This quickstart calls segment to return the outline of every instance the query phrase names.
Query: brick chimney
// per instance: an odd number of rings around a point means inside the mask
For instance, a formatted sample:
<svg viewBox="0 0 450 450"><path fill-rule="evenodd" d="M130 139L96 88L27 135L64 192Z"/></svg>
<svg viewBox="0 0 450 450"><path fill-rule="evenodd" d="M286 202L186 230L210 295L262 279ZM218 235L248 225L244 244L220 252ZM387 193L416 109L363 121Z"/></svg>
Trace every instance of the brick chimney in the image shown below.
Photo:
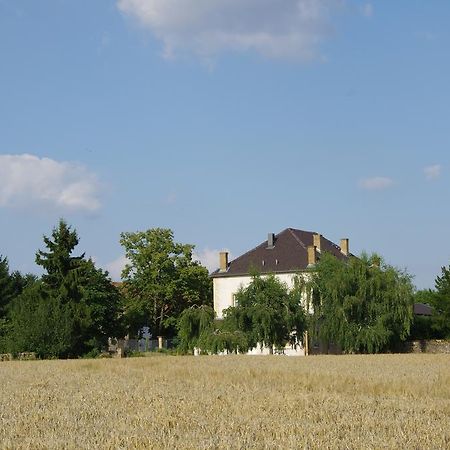
<svg viewBox="0 0 450 450"><path fill-rule="evenodd" d="M313 266L315 265L317 260L316 255L316 246L309 246L307 247L308 257L308 267Z"/></svg>
<svg viewBox="0 0 450 450"><path fill-rule="evenodd" d="M321 234L319 234L315 233L313 236L313 244L316 248L318 252L321 252Z"/></svg>
<svg viewBox="0 0 450 450"><path fill-rule="evenodd" d="M220 262L219 271L222 272L226 272L228 268L228 252L224 251L222 252L220 252L219 257Z"/></svg>
<svg viewBox="0 0 450 450"><path fill-rule="evenodd" d="M340 240L340 244L341 252L346 256L350 255L349 254L349 240L348 238L344 238Z"/></svg>

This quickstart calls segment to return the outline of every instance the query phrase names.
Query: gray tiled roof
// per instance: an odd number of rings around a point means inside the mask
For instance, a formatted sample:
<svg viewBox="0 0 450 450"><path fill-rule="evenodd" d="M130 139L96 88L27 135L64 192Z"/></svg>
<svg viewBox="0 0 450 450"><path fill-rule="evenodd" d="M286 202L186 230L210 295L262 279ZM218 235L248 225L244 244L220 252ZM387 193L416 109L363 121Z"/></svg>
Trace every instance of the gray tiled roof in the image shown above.
<svg viewBox="0 0 450 450"><path fill-rule="evenodd" d="M432 315L432 309L429 305L421 303L416 303L414 304L414 308L413 310L415 315L430 316Z"/></svg>
<svg viewBox="0 0 450 450"><path fill-rule="evenodd" d="M269 249L267 240L256 247L230 262L226 272L220 272L218 269L211 274L212 277L222 277L246 275L255 270L261 274L268 273L276 273L297 272L307 269L308 264L307 247L313 245L315 232L305 231L291 228L287 228L275 236L274 246ZM343 260L348 259L341 251L340 247L321 235L321 252L328 252ZM316 255L320 256L319 251Z"/></svg>

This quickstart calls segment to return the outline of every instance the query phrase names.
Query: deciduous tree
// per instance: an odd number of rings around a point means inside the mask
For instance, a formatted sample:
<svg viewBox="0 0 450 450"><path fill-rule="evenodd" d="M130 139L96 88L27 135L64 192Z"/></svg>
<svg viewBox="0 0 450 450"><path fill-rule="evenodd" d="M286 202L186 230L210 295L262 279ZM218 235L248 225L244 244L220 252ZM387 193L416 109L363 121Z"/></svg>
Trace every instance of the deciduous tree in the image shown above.
<svg viewBox="0 0 450 450"><path fill-rule="evenodd" d="M302 340L303 331L305 327L305 315L301 303L301 298L298 290L289 291L286 285L273 276L263 277L255 275L248 286L239 290L235 297L236 305L225 310L224 330L242 332L246 335L248 348L254 348L258 343L270 349L274 346L283 348L288 342L296 343L297 340Z"/></svg>
<svg viewBox="0 0 450 450"><path fill-rule="evenodd" d="M124 284L123 290L126 296L126 308L125 312L130 331L135 334L144 326L148 326L153 336L175 334L177 321L182 311L187 308L194 305L212 304L212 288L207 269L202 266L192 258L193 245L176 243L173 238L173 232L169 229L155 228L142 232L122 233L120 243L125 249L125 254L129 262L123 270L122 277Z"/></svg>
<svg viewBox="0 0 450 450"><path fill-rule="evenodd" d="M313 334L322 341L339 345L346 352L362 352L375 353L389 348L408 337L413 314L412 307L413 289L410 275L384 263L378 255L363 255L359 258L350 258L347 262L343 262L328 254L324 254L314 269L312 283L314 312L310 321Z"/></svg>

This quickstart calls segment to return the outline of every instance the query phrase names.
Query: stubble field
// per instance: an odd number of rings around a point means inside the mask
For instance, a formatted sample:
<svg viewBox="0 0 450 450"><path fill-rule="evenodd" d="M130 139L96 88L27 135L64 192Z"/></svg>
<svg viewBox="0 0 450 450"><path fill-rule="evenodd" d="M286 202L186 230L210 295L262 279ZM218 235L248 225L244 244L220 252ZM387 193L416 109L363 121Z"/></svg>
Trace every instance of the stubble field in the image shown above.
<svg viewBox="0 0 450 450"><path fill-rule="evenodd" d="M214 448L370 448L441 449L450 448L450 355L317 356L293 358L278 356L256 357L242 356L180 357L156 355L150 357L129 359L9 362L0 363L0 448L187 448L191 449Z"/></svg>

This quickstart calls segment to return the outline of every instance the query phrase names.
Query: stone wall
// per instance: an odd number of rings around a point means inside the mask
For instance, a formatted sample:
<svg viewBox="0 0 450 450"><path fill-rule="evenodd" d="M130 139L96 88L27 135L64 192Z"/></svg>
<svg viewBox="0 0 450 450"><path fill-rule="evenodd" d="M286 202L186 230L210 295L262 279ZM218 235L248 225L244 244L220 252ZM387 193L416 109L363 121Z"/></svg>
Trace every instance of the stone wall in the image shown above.
<svg viewBox="0 0 450 450"><path fill-rule="evenodd" d="M405 351L411 353L450 353L450 340L419 340L417 341L409 341L405 343Z"/></svg>

